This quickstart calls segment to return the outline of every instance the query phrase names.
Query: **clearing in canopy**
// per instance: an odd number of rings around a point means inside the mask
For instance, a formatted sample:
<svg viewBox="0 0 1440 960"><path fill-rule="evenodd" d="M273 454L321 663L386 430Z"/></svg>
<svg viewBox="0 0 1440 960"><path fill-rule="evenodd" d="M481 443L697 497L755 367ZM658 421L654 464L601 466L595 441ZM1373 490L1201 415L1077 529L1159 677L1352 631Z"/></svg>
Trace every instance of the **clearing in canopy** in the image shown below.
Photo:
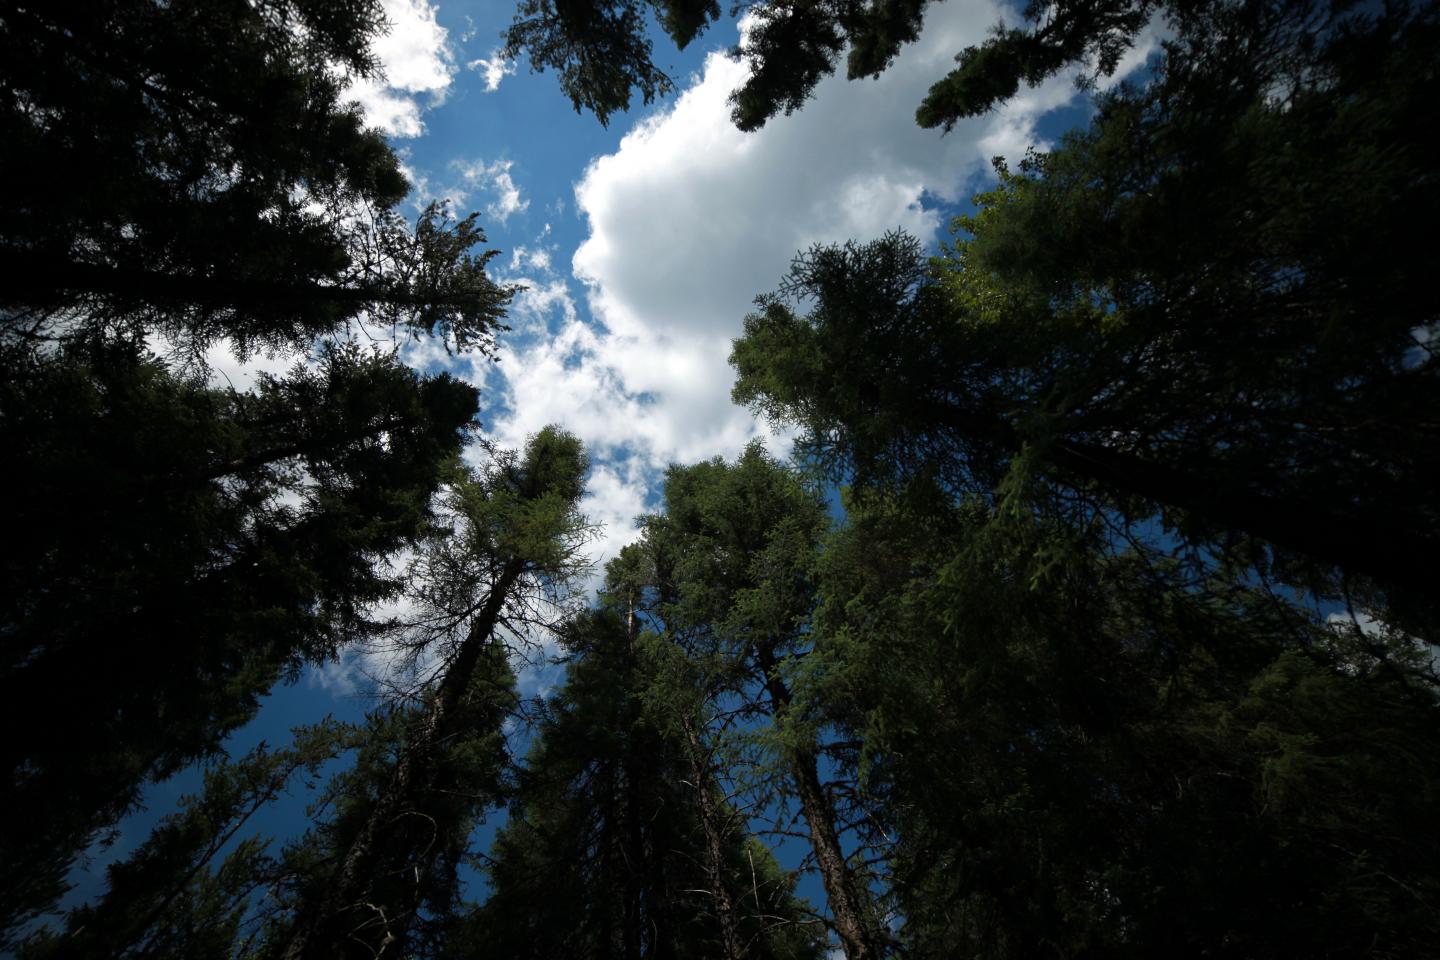
<svg viewBox="0 0 1440 960"><path fill-rule="evenodd" d="M600 528L585 514L609 451L572 425L543 426L508 450L477 419L494 397L414 356L498 357L517 295L475 214L408 205L403 158L345 91L380 74L374 45L392 25L380 0L58 0L0 3L0 489L11 507L0 553L1 950L28 960L71 958L638 960L1440 957L1440 366L1432 225L1440 221L1440 177L1430 140L1440 96L1440 4L1333 0L1037 0L935 77L915 116L937 138L1056 74L1079 68L1090 112L1046 152L1002 162L938 247L901 232L812 245L775 270L731 346L735 401L794 442L792 451L750 443L657 475L634 540L597 563ZM736 12L708 0L521 0L501 45L603 125L676 92L653 50L728 28ZM804 107L825 77L879 77L922 34L924 0L760 0L745 7L732 121L748 136ZM330 663L357 658L376 666L363 718L312 722L250 750L234 746L278 688ZM289 365L236 387L215 366L284 354ZM1108 82L1145 35L1164 38L1142 71ZM194 789L175 805L147 811L159 787L186 773ZM89 898L67 890L123 832Z"/></svg>

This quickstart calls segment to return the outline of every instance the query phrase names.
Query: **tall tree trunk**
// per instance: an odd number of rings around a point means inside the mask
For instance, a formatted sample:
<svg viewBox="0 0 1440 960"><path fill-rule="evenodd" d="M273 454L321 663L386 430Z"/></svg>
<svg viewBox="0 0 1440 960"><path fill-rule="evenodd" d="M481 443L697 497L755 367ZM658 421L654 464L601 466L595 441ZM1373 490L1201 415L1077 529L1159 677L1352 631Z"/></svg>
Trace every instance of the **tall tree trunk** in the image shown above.
<svg viewBox="0 0 1440 960"><path fill-rule="evenodd" d="M357 940L368 948L368 956L383 956L390 946L403 938L413 918L413 905L371 904L364 894L379 865L377 847L383 830L392 826L406 805L435 780L434 756L451 734L447 721L470 685L481 655L491 642L506 600L524 568L522 561L512 560L505 566L440 683L415 740L402 751L390 779L370 813L345 850L320 903L313 910L302 910L284 955L287 960L315 960L346 955ZM362 928L373 931L357 938L356 931Z"/></svg>
<svg viewBox="0 0 1440 960"><path fill-rule="evenodd" d="M818 752L811 746L795 749L789 758L791 776L801 803L801 812L806 822L812 848L833 917L834 929L840 937L846 960L879 960L885 955L884 938L874 924L870 898L856 882L846 861L840 841L833 804L821 781L818 770ZM757 664L764 673L766 688L778 713L790 706L791 693L776 673L774 656L768 649L757 648Z"/></svg>
<svg viewBox="0 0 1440 960"><path fill-rule="evenodd" d="M650 871L646 858L644 825L640 809L641 799L639 762L632 742L627 742L621 770L624 794L623 814L624 822L621 832L621 850L624 873L623 883L624 901L622 935L624 960L641 960L644 951L645 903L645 882ZM633 719L627 737L633 736Z"/></svg>
<svg viewBox="0 0 1440 960"><path fill-rule="evenodd" d="M624 960L642 960L645 921L644 887L649 871L641 810L642 761L635 740L639 717L638 703L632 693L627 700L625 713L626 721L622 776L624 787L624 824L622 849L625 872L624 883L625 896L622 934ZM632 679L635 671L637 629L634 594L632 590L627 597L626 636L626 670Z"/></svg>
<svg viewBox="0 0 1440 960"><path fill-rule="evenodd" d="M722 818L715 801L711 768L694 722L690 717L685 717L682 722L687 742L687 751L702 829L706 840L705 872L710 886L720 930L723 960L743 960L744 954L739 932L738 913L728 883Z"/></svg>

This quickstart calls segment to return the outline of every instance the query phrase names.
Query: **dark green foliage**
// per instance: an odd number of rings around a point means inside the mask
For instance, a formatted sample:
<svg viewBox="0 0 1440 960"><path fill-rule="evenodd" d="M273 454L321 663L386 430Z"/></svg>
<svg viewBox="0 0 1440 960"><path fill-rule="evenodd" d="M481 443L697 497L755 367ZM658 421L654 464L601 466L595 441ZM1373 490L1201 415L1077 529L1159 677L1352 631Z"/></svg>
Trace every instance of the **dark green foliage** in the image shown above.
<svg viewBox="0 0 1440 960"><path fill-rule="evenodd" d="M751 62L752 74L732 96L734 121L741 130L751 131L758 129L780 109L788 114L801 108L821 79L833 72L847 39L844 27L836 15L835 4L801 0L797 2L759 4L753 11L756 22L739 50Z"/></svg>
<svg viewBox="0 0 1440 960"><path fill-rule="evenodd" d="M56 898L75 855L133 807L143 785L211 755L274 683L358 640L384 647L404 695L358 730L327 725L207 772L206 787L109 874L109 893L28 940L25 956L817 959L826 924L847 957L1427 957L1440 936L1440 714L1434 656L1440 469L1429 228L1440 208L1427 134L1439 93L1440 16L1434 4L1068 2L1030 5L1031 29L1000 30L930 92L919 120L946 128L1079 61L1108 74L1153 14L1172 32L1149 83L1100 96L1094 125L1000 177L936 259L904 235L806 252L735 343L736 399L803 428L806 458L849 487L838 524L812 483L752 447L739 458L670 469L662 513L612 565L598 605L578 611L586 460L577 438L551 428L472 474L456 458L477 402L473 389L338 346L245 394L215 388L137 346L157 335L191 361L224 337L243 355L265 347L308 348L355 320L487 352L511 292L489 281L477 223L431 207L410 230L393 212L404 187L393 154L337 99L347 71L365 72L379 8L361 0L110 0L0 10L0 171L14 187L1 204L0 445L13 457L0 486L15 511L0 562L0 688L7 760L0 919L12 931ZM715 1L524 2L507 39L601 119L672 89L650 58L649 16L683 47L721 13ZM742 128L799 107L848 50L850 76L876 76L920 33L926 3L767 0L740 50L755 70L733 101ZM525 765L510 768L505 726L518 707L508 654L553 628L571 659L565 687L546 702ZM294 777L353 747L357 763L327 785L308 833L275 857L245 826ZM764 821L807 842L829 902L814 913L751 826ZM508 797L511 817L487 854L475 847L476 826ZM489 900L464 903L464 868L487 871Z"/></svg>
<svg viewBox="0 0 1440 960"><path fill-rule="evenodd" d="M1439 212L1421 113L1435 97L1435 8L1350 9L1261 3L1191 8L1152 84L1102 97L1094 124L1000 181L943 256L930 261L903 235L803 253L777 295L761 299L734 351L737 401L803 428L806 454L853 487L847 521L815 572L821 604L808 625L812 648L795 677L794 709L840 731L835 758L856 790L866 840L881 849L904 950L916 956L1407 956L1433 953L1436 831L1425 819L1440 776L1433 663L1435 554L1440 538L1436 509L1434 311L1423 225ZM983 75L1003 98L1037 61L1001 42L990 53L1014 63ZM1343 599L1388 626L1338 630L1320 615Z"/></svg>
<svg viewBox="0 0 1440 960"><path fill-rule="evenodd" d="M822 504L795 474L779 466L759 445L751 445L734 465L717 459L685 467L673 466L666 475L664 514L646 518L644 543L653 560L664 622L677 631L692 631L694 638L680 638L699 654L704 643L743 660L753 644L771 638L781 645L773 655L782 658L789 649L782 644L794 641L794 621L805 614L809 588L803 579L805 562L829 523ZM767 593L784 587L766 575L782 569L790 574L794 596L770 600ZM768 615L759 611L768 605L776 608Z"/></svg>
<svg viewBox="0 0 1440 960"><path fill-rule="evenodd" d="M395 157L378 132L365 130L358 109L339 100L347 73L372 69L368 47L382 20L375 0L286 0L258 5L233 0L62 2L6 6L0 31L0 75L6 94L0 107L1 173L9 188L0 204L0 267L7 279L1 294L9 336L61 338L78 330L160 334L193 353L224 336L242 353L265 347L301 348L369 309L411 331L438 334L462 346L490 344L508 292L492 284L468 249L484 238L469 219L449 226L432 209L411 232L392 211L407 189Z"/></svg>
<svg viewBox="0 0 1440 960"><path fill-rule="evenodd" d="M1431 12L1338 27L1326 44L1305 46L1304 24L1281 19L1263 36L1276 55L1237 74L1232 65L1256 38L1218 33L1206 50L1176 51L1152 88L1107 97L1093 126L980 196L981 212L957 225L972 234L927 267L915 242L896 236L868 245L816 249L798 259L781 296L766 299L736 345L737 399L807 427L817 454L864 480L931 474L956 491L1047 499L1054 510L1113 509L1136 519L1159 512L1188 541L1244 550L1241 534L1274 544L1277 575L1338 595L1331 572L1378 585L1412 630L1433 631L1432 556L1440 540L1433 490L1440 476L1432 417L1438 393L1424 223L1440 211L1420 114L1437 94L1435 72L1419 66L1440 53L1440 28ZM817 308L802 319L787 304L790 296L813 297Z"/></svg>
<svg viewBox="0 0 1440 960"><path fill-rule="evenodd" d="M435 956L460 901L459 868L471 854L471 835L484 816L504 796L507 751L501 725L515 706L514 680L503 645L489 644L480 654L465 692L448 715L444 735L437 735L435 725L437 689L427 690L415 704L379 711L370 718L356 765L329 783L315 827L283 852L277 896L282 910L267 921L265 956L283 956L294 943L290 924L303 921L305 909L325 901L348 854L363 837L367 845L362 885L349 909L326 928L324 941L312 944L316 955L370 957L385 951L407 956ZM374 818L380 817L382 830L372 830Z"/></svg>
<svg viewBox="0 0 1440 960"><path fill-rule="evenodd" d="M273 881L278 867L260 838L243 835L249 819L283 792L301 770L314 779L324 764L360 741L354 729L328 721L311 728L297 729L292 747L272 752L262 744L240 760L221 762L206 771L202 793L182 799L180 811L164 819L135 853L106 869L108 889L102 899L68 913L62 932L43 931L26 941L20 955L27 960L58 960L95 957L231 958L241 943L241 925L252 905L251 896ZM218 867L211 863L224 852Z"/></svg>
<svg viewBox="0 0 1440 960"><path fill-rule="evenodd" d="M673 686L675 675L662 670L675 648L655 634L626 627L631 615L617 568L612 566L610 592L601 609L579 618L563 635L573 657L564 688L552 699L523 773L509 822L498 835L489 858L492 897L466 923L452 950L456 957L479 948L500 958L723 957L719 896L726 896L746 956L760 958L817 957L820 944L797 922L805 909L792 896L793 878L783 874L763 846L744 842L739 819L718 796L710 799L726 820L721 894L715 890L690 755L673 709L687 694Z"/></svg>
<svg viewBox="0 0 1440 960"><path fill-rule="evenodd" d="M849 960L882 956L887 939L873 905L863 864L845 851L842 838L848 807L823 780L823 720L793 701L792 678L812 651L808 621L817 589L813 575L819 543L830 523L823 504L797 475L776 463L754 444L733 464L715 461L670 469L666 482L664 515L647 518L644 544L653 561L659 615L671 637L701 666L704 697L712 703L737 702L730 711L743 727L732 734L749 772L735 777L759 809L786 810L793 801L804 824L816 868L826 889L834 928Z"/></svg>
<svg viewBox="0 0 1440 960"><path fill-rule="evenodd" d="M732 96L734 121L743 130L755 130L781 109L787 114L802 107L819 81L833 72L847 45L849 77L878 76L891 63L903 45L917 39L928 0L877 0L868 4L849 0L769 0L744 7L756 19L743 44L735 52L749 63L753 75ZM590 109L604 125L613 113L629 109L632 90L639 90L646 105L673 90L673 81L653 63L649 11L637 0L588 3L583 0L522 0L507 36L506 56L528 53L535 70L555 69L577 112ZM650 0L655 20L681 50L722 13L717 0Z"/></svg>
<svg viewBox="0 0 1440 960"><path fill-rule="evenodd" d="M5 723L31 726L34 735L6 742L4 803L37 829L3 840L0 924L6 926L54 898L73 853L131 806L142 783L208 754L278 679L367 632L364 610L396 589L378 565L422 531L444 462L454 457L477 405L475 391L446 377L420 379L396 361L314 344L361 320L400 336L434 336L449 349L489 351L512 291L490 282L474 216L456 221L432 206L410 228L393 210L407 188L392 150L340 96L347 79L373 70L368 46L383 22L375 0L111 0L62 3L6 4L0 14L0 169L8 188L0 202L0 361L0 433L12 458L2 489L24 512L7 530L0 615L0 685ZM203 371L206 350L223 339L242 359L260 350L314 351L314 362L247 394L212 389L183 371ZM141 343L176 352L174 369L149 356ZM38 709L68 703L52 723L32 724Z"/></svg>
<svg viewBox="0 0 1440 960"><path fill-rule="evenodd" d="M409 611L392 624L387 645L418 686L417 706L376 721L374 744L350 779L335 786L336 815L291 853L297 877L285 894L285 914L267 934L271 952L291 958L369 957L390 949L435 954L458 901L458 873L477 819L498 800L506 748L499 726L515 702L507 659L513 645L524 642L522 623L537 628L536 609L547 603L564 605L575 580L587 568L577 552L591 530L577 511L588 463L576 437L548 427L530 440L523 455L501 451L478 476L456 475L444 501L453 526L436 530L410 569Z"/></svg>
<svg viewBox="0 0 1440 960"><path fill-rule="evenodd" d="M1427 4L1397 3L1380 9L1338 0L1249 0L1239 3L1195 3L1146 0L1035 0L1022 11L1026 27L996 26L990 39L957 53L958 67L933 84L916 113L919 125L949 130L961 119L981 115L1015 96L1022 83L1034 86L1070 67L1084 66L1078 82L1091 87L1100 78L1111 76L1152 19L1159 20L1171 38L1164 45L1170 54L1229 45L1224 66L1244 72L1247 64L1265 64L1285 57L1273 42L1277 24L1303 45L1316 46L1328 38L1366 29L1375 18L1403 21L1415 15L1426 16ZM821 80L835 72L844 56L849 79L879 76L906 45L919 38L929 0L766 0L744 7L754 22L734 54L746 62L751 75L731 96L733 120L741 130L755 131L777 114L801 109ZM628 109L631 88L639 88L646 103L672 89L671 81L652 61L647 19L640 4L555 6L541 0L525 0L508 35L507 56L528 50L536 69L556 68L576 110L591 109L604 124L614 111ZM712 0L679 14L667 7L657 7L661 24L681 48L719 11Z"/></svg>
<svg viewBox="0 0 1440 960"><path fill-rule="evenodd" d="M1025 9L1025 19L1037 26L1033 29L997 27L992 37L979 47L969 47L956 56L959 66L931 87L915 116L920 126L951 129L958 120L984 113L1014 96L1022 82L1033 87L1069 66L1085 62L1096 78L1113 74L1119 62L1156 11L1163 10L1173 31L1196 33L1195 19L1204 20L1205 8L1220 8L1222 4L1162 3L1155 0L1035 0ZM1241 17L1261 8L1263 3L1233 4ZM1296 3L1285 0L1271 7L1310 7L1309 0Z"/></svg>
<svg viewBox="0 0 1440 960"><path fill-rule="evenodd" d="M821 80L834 73L845 51L848 78L877 77L892 63L904 45L918 39L929 0L831 0L825 2L778 0L753 6L755 22L736 51L752 70L745 83L731 94L732 117L739 130L756 131L780 111L788 115L802 107Z"/></svg>
<svg viewBox="0 0 1440 960"><path fill-rule="evenodd" d="M751 68L750 78L732 94L733 120L741 130L756 131L777 113L799 110L821 80L834 73L844 54L848 78L876 77L889 67L903 46L918 39L929 0L768 0L745 8L756 19L736 53ZM956 56L960 66L933 86L916 115L922 126L951 128L958 118L982 113L1014 95L1022 81L1034 85L1068 66L1088 59L1097 75L1110 75L1157 8L1183 22L1190 5L1167 6L1148 0L1087 0L1046 3L1037 1L1025 9L1025 20L1038 25L1032 30L997 27L993 38ZM671 89L671 81L653 65L646 19L638 2L600 7L525 0L508 35L507 56L527 50L537 69L560 69L562 87L578 109L591 109L604 124L614 111L628 108L631 88L639 88L646 103ZM682 49L720 8L712 1L679 11L657 5L661 25Z"/></svg>
<svg viewBox="0 0 1440 960"><path fill-rule="evenodd" d="M221 738L251 716L261 695L307 660L324 659L370 628L366 608L399 588L377 563L422 532L443 465L457 454L476 406L475 390L444 376L423 379L397 362L346 348L327 351L317 366L263 381L252 395L214 389L170 373L164 365L129 346L75 344L50 357L14 350L0 393L0 440L13 457L0 483L8 503L26 505L7 527L0 615L0 702L6 728L28 732L6 739L3 806L32 827L5 834L3 903L10 921L51 899L71 857L133 804L143 781L168 775L215 749Z"/></svg>
<svg viewBox="0 0 1440 960"><path fill-rule="evenodd" d="M674 923L692 925L699 912L694 895L681 892L700 885L680 878L694 867L675 853L696 845L675 834L686 827L684 787L664 770L677 764L676 755L640 719L635 670L623 619L612 611L585 617L569 631L568 642L583 657L569 669L565 687L548 705L549 718L540 728L507 823L492 846L488 871L493 894L476 919L475 945L486 944L499 957L628 957L675 951L675 941L687 939Z"/></svg>
<svg viewBox="0 0 1440 960"><path fill-rule="evenodd" d="M521 0L506 36L505 57L515 57L526 51L535 71L555 70L577 113L588 108L605 125L614 112L628 110L633 89L639 91L646 105L673 90L673 80L651 61L652 44L646 35L652 13L675 43L682 49L721 13L716 0L606 0Z"/></svg>
<svg viewBox="0 0 1440 960"><path fill-rule="evenodd" d="M1414 659L1412 640L1396 637L1383 658L1354 647L1345 635L1261 591L1235 585L1225 570L1196 583L1170 562L1141 551L1115 555L1096 537L1022 517L981 523L987 512L915 497L850 500L851 523L825 554L823 603L815 619L816 649L798 693L832 718L856 745L843 764L860 781L889 847L890 885L907 952L916 956L1237 956L1427 956L1436 935L1436 831L1426 820L1440 782L1440 709L1431 690L1394 666Z"/></svg>

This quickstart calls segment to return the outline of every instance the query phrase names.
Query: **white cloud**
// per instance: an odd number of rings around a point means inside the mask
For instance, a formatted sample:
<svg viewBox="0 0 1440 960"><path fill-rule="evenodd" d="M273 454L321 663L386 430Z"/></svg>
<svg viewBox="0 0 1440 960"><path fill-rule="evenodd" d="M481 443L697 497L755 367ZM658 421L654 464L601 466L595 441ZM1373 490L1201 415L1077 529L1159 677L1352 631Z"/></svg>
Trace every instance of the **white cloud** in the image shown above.
<svg viewBox="0 0 1440 960"><path fill-rule="evenodd" d="M453 56L448 44L447 31L436 21L438 7L423 0L383 0L384 13L391 26L389 31L376 39L372 49L382 64L389 87L413 93L445 91L454 75Z"/></svg>
<svg viewBox="0 0 1440 960"><path fill-rule="evenodd" d="M1174 38L1175 33L1162 14L1156 14L1136 36L1135 41L1119 60L1115 69L1110 75L1099 77L1095 85L1099 91L1109 91L1146 65L1150 57L1159 51L1163 43ZM1093 60L1087 64L1087 71L1093 76L1095 72Z"/></svg>
<svg viewBox="0 0 1440 960"><path fill-rule="evenodd" d="M313 364L313 358L308 353L285 351L255 353L242 362L236 358L232 342L226 339L210 346L205 355L205 362L209 369L209 383L216 388L230 388L240 392L247 392L254 388L261 375L283 376L300 363Z"/></svg>
<svg viewBox="0 0 1440 960"><path fill-rule="evenodd" d="M528 285L510 309L514 335L502 341L499 364L489 367L484 378L471 377L482 389L482 415L487 434L503 447L516 449L547 424L558 424L581 437L595 463L582 509L591 520L604 526L601 536L587 551L599 572L638 531L634 518L658 506L652 500L667 464L733 454L758 435L780 456L789 450L789 440L760 429L749 415L728 403L717 408L713 397L727 394L732 373L726 362L728 344L708 339L679 344L601 331L583 319L565 280L522 279Z"/></svg>
<svg viewBox="0 0 1440 960"><path fill-rule="evenodd" d="M775 118L757 134L743 134L730 123L727 96L746 79L746 66L717 53L710 56L698 81L668 110L640 124L625 137L617 152L594 161L575 190L577 203L588 218L592 234L574 255L575 274L589 284L598 314L617 332L662 331L671 335L735 335L754 295L773 288L795 252L814 243L871 238L897 226L929 239L941 225L939 216L919 204L925 190L948 201L960 200L994 154L1022 157L1037 116L1074 96L1072 79L1062 76L1021 94L998 115L963 122L948 136L916 126L913 113L931 83L952 69L954 52L981 40L1002 11L984 0L932 6L925 32L880 79L851 82L835 76L819 84L814 99L793 116Z"/></svg>
<svg viewBox="0 0 1440 960"><path fill-rule="evenodd" d="M726 360L754 295L774 288L795 252L816 242L871 238L898 226L930 239L941 226L939 214L921 207L922 192L957 201L995 153L1022 154L1037 116L1074 96L1070 78L1060 78L1023 94L1002 115L959 125L949 136L916 127L912 114L931 82L951 68L955 51L980 40L1001 11L983 0L933 8L925 34L877 81L826 80L801 112L774 120L758 134L741 134L730 122L727 95L744 80L746 67L716 52L673 106L635 125L615 152L591 162L574 193L591 231L573 257L574 274L585 284L591 310L605 330L567 322L550 342L531 343L502 364L520 434L558 416L601 447L637 451L654 465L734 453L760 432L751 417L728 402L733 374Z"/></svg>
<svg viewBox="0 0 1440 960"><path fill-rule="evenodd" d="M646 492L650 478L641 464L633 459L619 464L604 464L593 469L587 483L586 493L581 509L591 521L602 526L601 537L592 545L591 554L599 574L603 574L603 563L618 556L620 549L638 537L639 529L637 518L647 512Z"/></svg>
<svg viewBox="0 0 1440 960"><path fill-rule="evenodd" d="M727 95L745 79L745 67L716 52L673 105L634 125L615 152L592 161L574 191L590 232L571 261L595 321L592 325L574 305L575 294L522 250L513 253L511 268L542 276L515 305L516 335L501 344L501 362L484 384L499 414L486 416L487 433L513 447L547 423L560 423L584 440L598 463L585 506L608 528L595 556L608 560L634 533L634 513L650 507L665 465L735 454L756 436L783 454L790 438L773 436L728 400L733 378L727 355L756 294L773 290L796 252L816 243L871 238L898 227L930 240L942 226L940 213L922 207L922 194L956 202L977 185L996 153L1017 161L1035 140L1034 125L1041 115L1076 96L1071 74L1023 92L996 114L959 124L949 136L915 126L914 111L931 83L952 69L955 52L981 40L1003 10L987 0L961 0L931 9L924 35L878 80L827 79L800 113L775 119L757 134L742 134L730 122ZM489 178L510 169L479 165Z"/></svg>
<svg viewBox="0 0 1440 960"><path fill-rule="evenodd" d="M420 136L425 130L421 115L424 110L439 105L446 97L456 69L446 29L435 19L438 7L424 0L383 0L383 11L390 26L389 32L375 39L372 49L381 64L383 79L359 79L350 86L346 96L360 103L368 123L395 137L411 138Z"/></svg>
<svg viewBox="0 0 1440 960"><path fill-rule="evenodd" d="M345 649L338 659L324 661L317 665L309 665L303 674L309 688L322 690L332 698L337 699L354 697L371 687L370 674L364 661L364 655L355 647Z"/></svg>
<svg viewBox="0 0 1440 960"><path fill-rule="evenodd" d="M765 437L779 456L789 449L789 441L758 430L752 419L734 407L720 429L693 430L698 410L686 401L687 390L704 401L717 390L728 389L729 368L724 361L723 344L696 341L688 351L667 347L666 368L648 381L662 385L671 402L628 389L626 367L662 350L594 328L581 313L567 281L552 274L547 277L501 275L502 280L526 285L508 311L513 333L502 340L497 365L474 356L451 356L412 343L405 348L405 361L420 369L446 368L482 389L480 417L487 437L503 448L521 450L528 438L547 425L558 424L582 437L593 464L580 510L601 530L584 551L595 568L588 589L599 587L605 564L639 534L638 517L654 509L664 466L739 450L753 435ZM310 681L337 696L371 688L377 680L394 674L388 650L372 650L319 671ZM537 631L530 639L537 647L527 664L516 663L526 693L544 695L560 675L545 665L544 658L555 652L552 639ZM519 258L524 265L534 262L529 250ZM484 457L477 447L471 455Z"/></svg>
<svg viewBox="0 0 1440 960"><path fill-rule="evenodd" d="M421 109L415 99L390 89L383 84L372 79L361 79L354 82L347 91L348 98L360 104L367 124L397 138L411 138L420 136L424 131L424 125L420 117Z"/></svg>
<svg viewBox="0 0 1440 960"><path fill-rule="evenodd" d="M488 58L479 58L466 63L467 68L478 71L484 76L486 92L495 92L499 87L504 77L512 75L516 72L515 62L504 58L500 49L493 50Z"/></svg>
<svg viewBox="0 0 1440 960"><path fill-rule="evenodd" d="M441 182L403 162L400 169L412 185L412 205L418 210L433 200L447 201L453 210L467 210L471 208L472 195L478 194L491 198L484 211L488 218L503 225L511 215L528 211L530 200L524 197L512 174L513 160L496 160L491 162L454 160L449 165L449 175ZM538 248L535 252L549 256Z"/></svg>
<svg viewBox="0 0 1440 960"><path fill-rule="evenodd" d="M511 325L518 330L532 332L544 337L557 320L568 326L579 322L576 306L566 283L556 278L546 282L532 278L522 278L524 288L512 303L509 313Z"/></svg>
<svg viewBox="0 0 1440 960"><path fill-rule="evenodd" d="M551 254L550 248L541 246L533 247L518 245L511 252L509 267L510 271L519 271L527 269L532 269L547 275L553 273Z"/></svg>
<svg viewBox="0 0 1440 960"><path fill-rule="evenodd" d="M497 160L487 164L482 161L468 163L456 162L451 165L464 186L449 193L457 204L463 204L467 189L481 189L495 198L485 208L486 215L503 225L511 215L526 211L529 206L529 199L523 199L519 188L514 182L511 171L514 162L507 160Z"/></svg>

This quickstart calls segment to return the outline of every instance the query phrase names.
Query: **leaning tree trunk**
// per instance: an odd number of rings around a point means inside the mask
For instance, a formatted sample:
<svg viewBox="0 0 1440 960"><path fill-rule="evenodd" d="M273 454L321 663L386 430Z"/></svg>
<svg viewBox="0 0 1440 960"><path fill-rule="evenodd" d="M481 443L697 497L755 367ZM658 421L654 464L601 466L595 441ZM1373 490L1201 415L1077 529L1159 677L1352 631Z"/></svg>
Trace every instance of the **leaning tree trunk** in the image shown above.
<svg viewBox="0 0 1440 960"><path fill-rule="evenodd" d="M644 827L640 811L641 802L640 761L635 741L638 722L638 706L631 697L627 702L625 739L621 763L622 767L624 824L622 831L621 851L624 869L624 903L622 919L622 955L625 960L641 960L643 953L645 916L643 890L648 870L645 846ZM633 673L636 655L637 624L633 596L628 597L626 627L626 668Z"/></svg>
<svg viewBox="0 0 1440 960"><path fill-rule="evenodd" d="M885 939L873 922L873 909L868 896L858 884L846 860L840 841L834 806L821 781L818 770L818 752L812 747L800 747L789 756L790 773L801 803L801 811L807 825L811 845L833 917L833 926L840 939L846 960L880 960L884 955ZM768 650L758 649L757 663L765 675L766 688L778 712L789 707L792 698L789 690L775 672L776 663Z"/></svg>
<svg viewBox="0 0 1440 960"><path fill-rule="evenodd" d="M309 910L302 909L284 955L287 960L318 960L347 955L347 948L364 945L366 957L384 956L393 945L402 942L414 917L414 900L407 904L375 904L366 896L371 879L387 865L379 863L382 831L392 827L413 798L424 793L436 778L435 753L452 733L447 722L470 685L481 656L491 642L507 597L523 571L523 563L513 560L505 566L440 683L415 740L404 749L380 797L345 850L319 904Z"/></svg>
<svg viewBox="0 0 1440 960"><path fill-rule="evenodd" d="M723 960L743 960L745 954L740 937L737 909L728 884L722 817L715 801L712 772L693 720L687 716L682 722L686 736L692 783L697 797L697 808L706 843L704 867L720 929Z"/></svg>

